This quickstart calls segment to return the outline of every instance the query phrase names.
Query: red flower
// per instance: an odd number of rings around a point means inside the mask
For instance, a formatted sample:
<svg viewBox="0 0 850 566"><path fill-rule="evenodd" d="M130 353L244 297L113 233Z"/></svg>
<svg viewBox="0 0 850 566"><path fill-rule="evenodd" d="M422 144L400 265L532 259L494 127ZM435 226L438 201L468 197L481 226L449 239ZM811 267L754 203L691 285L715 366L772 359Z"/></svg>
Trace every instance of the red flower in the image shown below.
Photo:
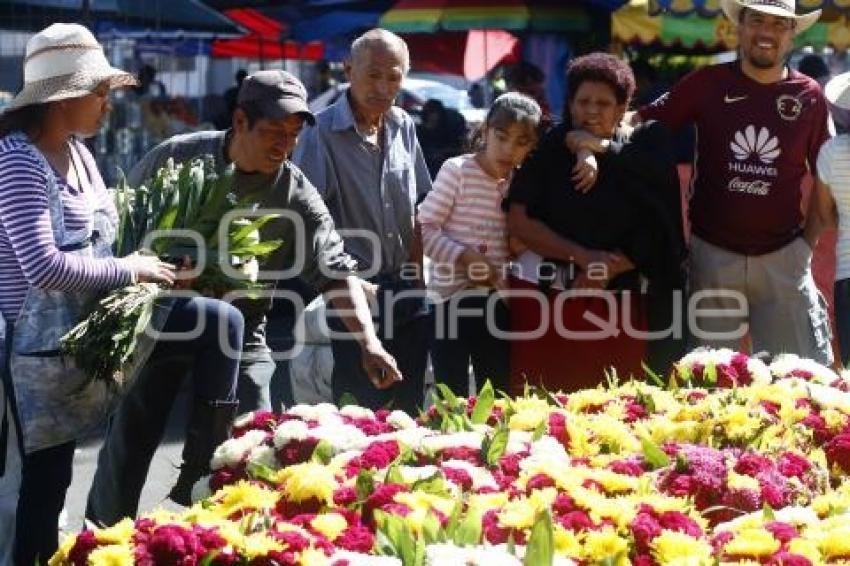
<svg viewBox="0 0 850 566"><path fill-rule="evenodd" d="M796 477L802 479L804 474L811 469L811 463L804 457L798 454L791 452L784 452L779 458L777 462L777 467L780 473L786 477Z"/></svg>
<svg viewBox="0 0 850 566"><path fill-rule="evenodd" d="M739 376L735 367L725 364L719 364L716 366L717 386L723 388L732 388L739 385Z"/></svg>
<svg viewBox="0 0 850 566"><path fill-rule="evenodd" d="M817 413L812 412L800 422L804 425L813 429L814 438L817 443L822 445L828 442L834 435L828 428L825 419Z"/></svg>
<svg viewBox="0 0 850 566"><path fill-rule="evenodd" d="M479 467L482 463L480 457L480 451L478 448L466 447L461 446L459 447L449 447L442 450L440 461L455 460L465 461Z"/></svg>
<svg viewBox="0 0 850 566"><path fill-rule="evenodd" d="M374 545L374 536L368 528L362 525L357 525L347 529L333 541L335 545L345 550L367 554L371 551Z"/></svg>
<svg viewBox="0 0 850 566"><path fill-rule="evenodd" d="M683 533L696 538L703 535L701 527L690 517L678 511L665 511L658 516L658 521L662 528L665 529Z"/></svg>
<svg viewBox="0 0 850 566"><path fill-rule="evenodd" d="M254 430L273 431L278 424L279 416L270 411L256 411L252 420L246 424L240 427L233 427L232 438L239 438L249 431ZM284 415L280 420L291 420L292 416Z"/></svg>
<svg viewBox="0 0 850 566"><path fill-rule="evenodd" d="M738 376L738 385L741 386L749 385L752 381L752 376L748 368L749 357L745 354L739 352L734 354L731 363L732 366L735 370Z"/></svg>
<svg viewBox="0 0 850 566"><path fill-rule="evenodd" d="M769 566L814 566L811 561L803 556L783 551L779 551L765 563Z"/></svg>
<svg viewBox="0 0 850 566"><path fill-rule="evenodd" d="M199 558L203 556L206 552L195 534L191 531L176 525L163 525L154 530L147 542L147 553L155 564L179 565L192 566L196 564Z"/></svg>
<svg viewBox="0 0 850 566"><path fill-rule="evenodd" d="M482 516L482 529L484 538L491 544L502 544L507 542L512 530L501 527L498 522L498 511L495 509L490 509ZM520 543L515 536L515 542Z"/></svg>
<svg viewBox="0 0 850 566"><path fill-rule="evenodd" d="M390 465L398 456L400 452L397 441L391 440L389 441L377 441L372 443L362 452L360 456L354 458L346 464L346 473L348 477L355 477L361 470L376 469L382 469Z"/></svg>
<svg viewBox="0 0 850 566"><path fill-rule="evenodd" d="M850 433L843 433L836 436L826 444L825 451L827 459L830 465L837 465L846 473L850 473Z"/></svg>
<svg viewBox="0 0 850 566"><path fill-rule="evenodd" d="M650 556L646 555L637 555L631 562L632 566L655 566L656 563L654 561Z"/></svg>
<svg viewBox="0 0 850 566"><path fill-rule="evenodd" d="M773 521L766 523L764 528L773 534L774 538L785 544L791 540L798 537L799 533L793 525L777 521Z"/></svg>
<svg viewBox="0 0 850 566"><path fill-rule="evenodd" d="M343 486L337 489L333 494L334 504L337 506L344 507L352 504L357 501L357 493L355 488Z"/></svg>
<svg viewBox="0 0 850 566"><path fill-rule="evenodd" d="M502 456L499 461L500 468L503 474L515 478L519 476L520 468L520 463L528 456L528 452L522 452L520 453L510 454Z"/></svg>
<svg viewBox="0 0 850 566"><path fill-rule="evenodd" d="M566 425L566 417L562 413L554 412L549 414L548 423L548 434L557 440L562 445L568 449L570 440Z"/></svg>
<svg viewBox="0 0 850 566"><path fill-rule="evenodd" d="M547 475L541 473L536 475L529 479L526 488L528 493L532 492L533 490L537 490L555 486L555 481Z"/></svg>
<svg viewBox="0 0 850 566"><path fill-rule="evenodd" d="M406 486L398 484L382 484L376 488L368 498L364 504L362 513L363 517L363 521L367 526L374 527L374 510L381 508L388 504L392 503L396 494L408 491Z"/></svg>
<svg viewBox="0 0 850 566"><path fill-rule="evenodd" d="M89 530L85 530L78 535L76 540L68 555L70 562L76 566L86 566L89 554L99 545L96 539L94 532Z"/></svg>
<svg viewBox="0 0 850 566"><path fill-rule="evenodd" d="M638 513L630 525L635 541L637 551L641 553L650 553L650 545L653 539L661 534L663 528L656 519L648 513Z"/></svg>
<svg viewBox="0 0 850 566"><path fill-rule="evenodd" d="M442 467L441 469L447 480L448 480L460 486L463 491L471 491L473 484L473 479L467 471L459 468L447 467Z"/></svg>
<svg viewBox="0 0 850 566"><path fill-rule="evenodd" d="M589 515L584 510L574 510L576 511L571 511L557 518L557 521L563 528L577 532L588 530L593 528L594 524Z"/></svg>
<svg viewBox="0 0 850 566"><path fill-rule="evenodd" d="M234 468L221 468L213 473L209 481L209 487L214 492L219 490L224 486L233 484L240 480L246 478L246 463L241 463Z"/></svg>
<svg viewBox="0 0 850 566"><path fill-rule="evenodd" d="M618 460L609 464L609 468L616 473L633 477L639 477L644 474L645 471L639 462L631 460Z"/></svg>
<svg viewBox="0 0 850 566"><path fill-rule="evenodd" d="M634 402L630 402L625 405L626 415L623 422L631 423L649 416L644 406L638 403Z"/></svg>
<svg viewBox="0 0 850 566"><path fill-rule="evenodd" d="M291 440L276 451L276 455L277 459L283 467L284 467L309 461L319 441L314 438L308 438L304 440Z"/></svg>
<svg viewBox="0 0 850 566"><path fill-rule="evenodd" d="M574 500L570 496L565 493L558 493L552 507L556 515L564 515L576 509L576 506Z"/></svg>
<svg viewBox="0 0 850 566"><path fill-rule="evenodd" d="M755 453L745 453L740 456L734 467L735 472L752 477L756 477L763 472L770 470L773 466L772 462L767 458Z"/></svg>

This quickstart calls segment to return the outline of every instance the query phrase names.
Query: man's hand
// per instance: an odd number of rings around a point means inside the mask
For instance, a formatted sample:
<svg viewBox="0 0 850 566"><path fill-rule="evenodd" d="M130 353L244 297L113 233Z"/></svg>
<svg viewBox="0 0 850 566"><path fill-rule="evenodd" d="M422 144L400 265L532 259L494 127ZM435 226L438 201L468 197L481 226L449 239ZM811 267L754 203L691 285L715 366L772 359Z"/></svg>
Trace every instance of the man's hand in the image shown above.
<svg viewBox="0 0 850 566"><path fill-rule="evenodd" d="M572 175L571 179L576 190L582 193L587 193L595 184L598 178L598 164L595 156L589 149L580 149L577 154L577 161L572 171Z"/></svg>
<svg viewBox="0 0 850 566"><path fill-rule="evenodd" d="M379 389L385 389L390 387L403 379L395 360L384 348L380 341L374 340L366 343L362 349L362 362L363 368L372 384Z"/></svg>

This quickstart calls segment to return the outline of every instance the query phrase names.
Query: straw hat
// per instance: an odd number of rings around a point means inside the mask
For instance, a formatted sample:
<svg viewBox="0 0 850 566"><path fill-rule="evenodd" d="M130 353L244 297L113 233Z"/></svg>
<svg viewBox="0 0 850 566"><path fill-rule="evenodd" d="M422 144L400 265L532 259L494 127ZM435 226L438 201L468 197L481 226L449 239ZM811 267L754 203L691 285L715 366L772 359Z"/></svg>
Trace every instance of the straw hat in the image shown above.
<svg viewBox="0 0 850 566"><path fill-rule="evenodd" d="M24 87L3 110L8 111L31 105L84 96L91 93L102 81L109 81L110 88L136 85L137 81L131 74L112 67L106 59L102 47L88 29L78 24L55 23L35 35L27 42L24 66Z"/></svg>
<svg viewBox="0 0 850 566"><path fill-rule="evenodd" d="M835 122L845 128L850 126L850 72L845 72L834 77L828 81L824 88L824 93L829 105L831 113Z"/></svg>
<svg viewBox="0 0 850 566"><path fill-rule="evenodd" d="M821 14L821 10L817 10L801 15L796 14L795 0L720 0L720 4L727 18L734 24L738 25L740 11L744 8L776 16L790 18L796 21L795 34L801 33L816 23Z"/></svg>

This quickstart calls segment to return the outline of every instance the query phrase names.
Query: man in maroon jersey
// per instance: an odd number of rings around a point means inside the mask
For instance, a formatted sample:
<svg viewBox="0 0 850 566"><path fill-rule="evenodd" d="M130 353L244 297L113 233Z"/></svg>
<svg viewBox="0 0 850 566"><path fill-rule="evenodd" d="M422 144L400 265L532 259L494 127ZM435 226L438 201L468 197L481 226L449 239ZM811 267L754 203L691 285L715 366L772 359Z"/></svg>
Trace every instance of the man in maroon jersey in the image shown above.
<svg viewBox="0 0 850 566"><path fill-rule="evenodd" d="M691 188L690 213L693 230L690 271L692 332L697 344L737 349L748 324L754 351L791 352L827 363L832 361L827 313L814 284L810 266L812 251L818 234L816 213L808 215L804 222L801 212L801 182L808 171L813 170L820 146L828 137L828 108L818 83L785 65L796 35L816 23L820 10L797 16L793 0L720 0L726 16L737 25L739 56L738 61L701 68L689 74L658 100L639 110L637 119L662 121L674 130L691 122L697 127L698 141ZM812 196L813 206L821 195ZM706 309L722 309L712 313Z"/></svg>

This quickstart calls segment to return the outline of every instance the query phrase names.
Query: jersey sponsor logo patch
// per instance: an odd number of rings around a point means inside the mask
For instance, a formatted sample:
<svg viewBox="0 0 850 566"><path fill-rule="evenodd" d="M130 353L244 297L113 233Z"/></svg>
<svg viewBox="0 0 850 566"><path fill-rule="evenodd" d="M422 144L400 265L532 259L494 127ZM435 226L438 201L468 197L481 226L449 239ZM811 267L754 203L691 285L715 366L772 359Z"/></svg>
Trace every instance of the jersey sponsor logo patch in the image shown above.
<svg viewBox="0 0 850 566"><path fill-rule="evenodd" d="M737 131L734 135L734 140L729 144L735 158L739 161L744 161L752 157L756 157L762 163L767 165L773 163L781 152L777 136L772 136L766 127L762 127L757 131L755 126L749 125L742 131Z"/></svg>
<svg viewBox="0 0 850 566"><path fill-rule="evenodd" d="M787 94L784 94L777 97L776 102L777 112L783 120L790 121L796 120L801 114L803 105L799 99Z"/></svg>
<svg viewBox="0 0 850 566"><path fill-rule="evenodd" d="M728 104L729 104L741 101L747 98L747 95L735 96L731 96L731 95L727 93L724 97L724 102Z"/></svg>

